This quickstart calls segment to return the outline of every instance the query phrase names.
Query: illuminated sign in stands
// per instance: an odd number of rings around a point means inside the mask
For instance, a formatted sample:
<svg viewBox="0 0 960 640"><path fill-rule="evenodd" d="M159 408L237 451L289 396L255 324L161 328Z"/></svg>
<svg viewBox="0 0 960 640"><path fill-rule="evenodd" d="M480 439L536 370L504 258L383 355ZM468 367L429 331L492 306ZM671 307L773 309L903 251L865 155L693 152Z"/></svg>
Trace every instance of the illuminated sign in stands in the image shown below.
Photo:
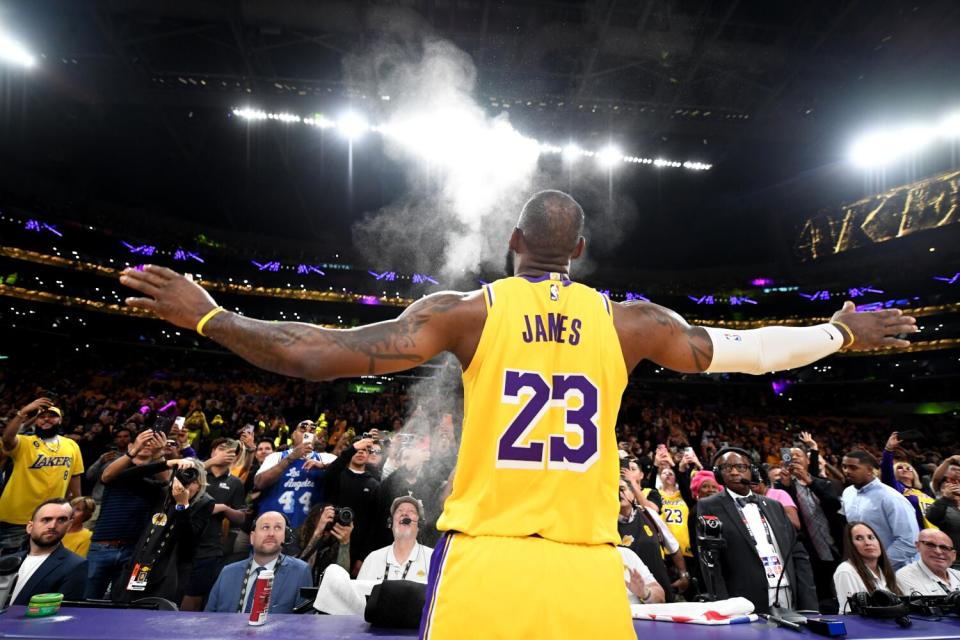
<svg viewBox="0 0 960 640"><path fill-rule="evenodd" d="M56 229L56 225L52 225L33 219L29 219L24 226L26 230L34 231L39 233L46 230L60 237L64 237L60 231Z"/></svg>

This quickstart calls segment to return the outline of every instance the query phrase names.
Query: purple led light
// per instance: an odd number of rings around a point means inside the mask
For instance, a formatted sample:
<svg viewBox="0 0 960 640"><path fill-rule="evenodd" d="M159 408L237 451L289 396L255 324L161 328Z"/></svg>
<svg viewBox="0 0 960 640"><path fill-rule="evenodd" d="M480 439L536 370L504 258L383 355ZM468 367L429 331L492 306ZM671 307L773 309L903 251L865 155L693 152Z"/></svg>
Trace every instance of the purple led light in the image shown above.
<svg viewBox="0 0 960 640"><path fill-rule="evenodd" d="M150 409L149 405L144 405L140 407L139 412L144 415L148 414L149 413L151 409Z"/></svg>
<svg viewBox="0 0 960 640"><path fill-rule="evenodd" d="M799 295L812 301L819 300L830 300L830 292L825 290L821 290L816 292L812 294L799 293Z"/></svg>
<svg viewBox="0 0 960 640"><path fill-rule="evenodd" d="M783 379L775 380L771 382L774 393L778 395L782 395L790 385L794 384L793 380Z"/></svg>
<svg viewBox="0 0 960 640"><path fill-rule="evenodd" d="M730 304L736 306L744 304L752 304L754 305L759 304L754 300L744 296L739 297L737 296L731 296L729 300Z"/></svg>
<svg viewBox="0 0 960 640"><path fill-rule="evenodd" d="M161 412L165 412L171 409L176 406L176 402L172 400L166 404L162 406L159 410Z"/></svg>
<svg viewBox="0 0 960 640"><path fill-rule="evenodd" d="M135 246L130 244L125 241L121 241L123 245L127 247L130 253L151 256L156 252L156 247L151 245L139 245Z"/></svg>
<svg viewBox="0 0 960 640"><path fill-rule="evenodd" d="M376 296L360 296L360 304L371 305L379 305L380 301Z"/></svg>
<svg viewBox="0 0 960 640"><path fill-rule="evenodd" d="M324 271L314 266L305 264L299 264L297 268L297 273L301 275L307 275L311 273L315 273L321 275L326 275Z"/></svg>
<svg viewBox="0 0 960 640"><path fill-rule="evenodd" d="M439 284L437 280L428 275L424 274L418 274L414 273L412 277L412 283L416 284L428 282L435 284Z"/></svg>
<svg viewBox="0 0 960 640"><path fill-rule="evenodd" d="M750 284L754 286L770 286L774 284L774 280L769 278L755 278L750 281Z"/></svg>
<svg viewBox="0 0 960 640"><path fill-rule="evenodd" d="M182 249L177 249L174 254L174 260L183 261L190 259L194 260L198 262L203 263L204 261L199 255L193 252L189 252Z"/></svg>
<svg viewBox="0 0 960 640"><path fill-rule="evenodd" d="M281 266L281 262L274 261L263 263L262 264L254 260L251 260L251 263L258 268L259 271L263 271L278 272Z"/></svg>
<svg viewBox="0 0 960 640"><path fill-rule="evenodd" d="M38 232L42 232L42 229L39 222L30 218L25 225L25 229Z"/></svg>
<svg viewBox="0 0 960 640"><path fill-rule="evenodd" d="M29 219L25 225L25 229L30 231L41 232L45 230L49 231L59 237L63 237L63 234L57 229L55 225L51 225L34 219Z"/></svg>
<svg viewBox="0 0 960 640"><path fill-rule="evenodd" d="M950 277L934 276L933 279L945 282L952 285L960 281L960 272L959 272Z"/></svg>
<svg viewBox="0 0 960 640"><path fill-rule="evenodd" d="M861 288L853 287L848 289L848 293L851 298L861 297L869 293L879 294L883 294L884 291L872 288L872 286L868 286L864 287L859 287Z"/></svg>
<svg viewBox="0 0 960 640"><path fill-rule="evenodd" d="M630 292L626 292L626 301L641 301L650 302L650 300L645 296L643 294Z"/></svg>
<svg viewBox="0 0 960 640"><path fill-rule="evenodd" d="M605 296L609 298L610 296L610 290L608 289L598 289L598 292Z"/></svg>
<svg viewBox="0 0 960 640"><path fill-rule="evenodd" d="M688 293L688 298L693 301L698 305L703 304L711 305L715 304L715 299L713 295L697 296L689 295Z"/></svg>
<svg viewBox="0 0 960 640"><path fill-rule="evenodd" d="M367 272L374 277L378 281L382 280L392 282L396 280L396 273L393 271L387 271L379 273L372 271Z"/></svg>

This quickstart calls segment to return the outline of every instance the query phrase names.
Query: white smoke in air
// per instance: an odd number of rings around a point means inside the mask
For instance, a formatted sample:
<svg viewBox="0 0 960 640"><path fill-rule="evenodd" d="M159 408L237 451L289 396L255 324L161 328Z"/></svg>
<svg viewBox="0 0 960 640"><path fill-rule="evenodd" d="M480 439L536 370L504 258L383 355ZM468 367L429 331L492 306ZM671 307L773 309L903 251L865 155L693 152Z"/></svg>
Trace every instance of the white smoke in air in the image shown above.
<svg viewBox="0 0 960 640"><path fill-rule="evenodd" d="M406 169L408 191L404 198L368 215L354 227L354 244L376 266L423 272L437 268L445 279L459 279L465 271L475 271L483 265L501 266L507 240L523 203L540 184L547 185L537 172L539 144L512 128L505 113L491 118L475 99L476 69L470 56L449 42L430 36L378 43L368 54L347 58L348 76L374 85L378 94L391 96L381 129L387 153Z"/></svg>

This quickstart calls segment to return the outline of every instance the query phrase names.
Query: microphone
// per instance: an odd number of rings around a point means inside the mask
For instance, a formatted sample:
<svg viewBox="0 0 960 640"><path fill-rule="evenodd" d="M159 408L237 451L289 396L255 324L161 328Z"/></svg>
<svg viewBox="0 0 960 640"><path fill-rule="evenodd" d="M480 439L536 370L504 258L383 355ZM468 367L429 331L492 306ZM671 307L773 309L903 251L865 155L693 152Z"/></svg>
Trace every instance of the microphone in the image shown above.
<svg viewBox="0 0 960 640"><path fill-rule="evenodd" d="M768 614L765 616L768 621L775 623L779 627L784 627L800 633L801 628L799 624L773 614Z"/></svg>
<svg viewBox="0 0 960 640"><path fill-rule="evenodd" d="M404 525L408 525L412 524L413 520L409 517L407 516L403 516L399 522L399 524Z"/></svg>

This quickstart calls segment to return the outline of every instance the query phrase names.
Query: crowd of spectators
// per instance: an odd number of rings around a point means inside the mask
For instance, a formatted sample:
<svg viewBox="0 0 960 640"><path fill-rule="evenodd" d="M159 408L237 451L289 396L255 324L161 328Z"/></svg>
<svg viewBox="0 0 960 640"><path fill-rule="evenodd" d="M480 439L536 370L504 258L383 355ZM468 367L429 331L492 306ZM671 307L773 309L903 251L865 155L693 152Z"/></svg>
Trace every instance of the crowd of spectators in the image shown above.
<svg viewBox="0 0 960 640"><path fill-rule="evenodd" d="M250 584L260 570L273 569L277 577L275 612L292 610L300 587L318 585L330 567L359 579L426 581L431 550L439 536L435 528L457 453L459 411L448 383L377 381L375 393L363 394L343 383L317 384L280 378L217 356L194 355L109 367L67 368L51 361L0 379L3 451L0 455L0 549L24 556L14 600L23 604L32 592L60 591L68 598L130 603L152 595L172 601L182 610L239 611L249 606ZM722 596L745 595L762 612L779 600L805 608L844 609L850 593L884 588L899 593L960 588L960 574L953 570L960 533L960 465L937 418L918 429L901 429L893 420L856 418L826 409L798 416L756 400L757 388L730 386L722 401L684 389L680 394L628 388L616 432L621 453L620 518L625 587L634 603L695 599L710 584L699 563L697 515L723 518L729 557L720 565ZM760 567L780 567L756 578L733 570L752 547Z"/></svg>

